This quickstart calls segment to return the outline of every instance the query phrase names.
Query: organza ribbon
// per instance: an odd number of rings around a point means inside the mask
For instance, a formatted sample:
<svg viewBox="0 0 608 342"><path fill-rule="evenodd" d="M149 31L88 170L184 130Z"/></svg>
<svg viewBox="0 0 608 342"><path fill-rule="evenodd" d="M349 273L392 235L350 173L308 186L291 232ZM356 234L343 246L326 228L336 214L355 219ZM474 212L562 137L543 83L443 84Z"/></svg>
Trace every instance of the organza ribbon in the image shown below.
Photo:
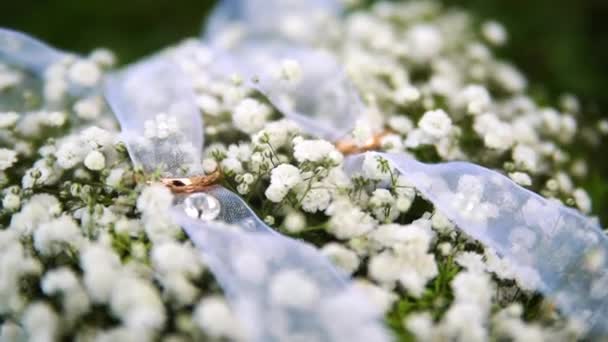
<svg viewBox="0 0 608 342"><path fill-rule="evenodd" d="M592 334L605 336L608 332L607 316L608 312L608 240L597 222L586 217L575 210L549 200L521 187L497 172L467 162L454 162L431 165L418 162L407 154L375 153L377 157L386 159L427 199L441 212L464 232L494 250L509 263L521 284L527 288L536 290L551 298L562 312L584 323ZM333 1L316 1L313 6L307 1L291 1L282 13L277 0L263 6L251 6L247 0L228 0L223 2L212 18L210 27L206 35L207 44L213 46L226 46L233 69L217 68L225 72L239 71L287 117L299 123L302 129L309 134L334 140L350 130L354 123L365 110L358 95L333 57L307 45L307 41L286 32L282 24L290 18L297 18L299 6L307 6L314 13L325 11L327 15L339 15L342 9ZM294 83L277 76L276 67L285 59L293 59L302 66L302 78ZM360 172L363 154L345 159L346 170L351 174ZM328 91L309 91L312 84L322 88L328 83L332 89ZM264 20L269 13L280 20L268 21ZM234 34L235 27L240 27L240 35ZM311 31L319 31L319 26L312 26ZM300 20L307 15L299 13ZM232 40L226 38L232 32Z"/></svg>
<svg viewBox="0 0 608 342"><path fill-rule="evenodd" d="M179 201L172 211L173 220L182 226L194 244L198 247L244 327L248 341L287 341L300 339L309 341L387 341L388 336L380 321L381 313L369 306L363 294L315 248L309 244L282 236L263 223L239 196L218 185L203 191L220 201L221 212L214 221L205 221L192 218L185 213L185 202ZM152 57L106 79L106 98L121 124L122 134L134 163L149 172L157 171L166 176L193 176L198 174L202 152L202 126L191 84L169 54Z"/></svg>
<svg viewBox="0 0 608 342"><path fill-rule="evenodd" d="M67 54L49 46L23 33L8 29L0 28L0 61L9 64L15 65L34 73L40 76L45 71L52 65L64 58Z"/></svg>

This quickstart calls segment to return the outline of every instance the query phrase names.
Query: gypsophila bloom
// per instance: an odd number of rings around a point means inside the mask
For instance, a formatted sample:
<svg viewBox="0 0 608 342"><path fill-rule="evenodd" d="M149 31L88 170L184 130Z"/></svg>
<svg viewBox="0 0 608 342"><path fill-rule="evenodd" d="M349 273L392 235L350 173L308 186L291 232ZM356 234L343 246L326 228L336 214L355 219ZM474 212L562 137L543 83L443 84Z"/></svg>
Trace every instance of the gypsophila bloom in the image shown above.
<svg viewBox="0 0 608 342"><path fill-rule="evenodd" d="M327 256L338 266L346 272L350 274L354 272L359 266L360 262L359 258L356 253L341 245L336 243L331 243L324 246L321 251Z"/></svg>
<svg viewBox="0 0 608 342"><path fill-rule="evenodd" d="M20 116L18 113L14 112L0 112L0 128L3 129L9 128L14 126L17 122L19 120Z"/></svg>
<svg viewBox="0 0 608 342"><path fill-rule="evenodd" d="M296 211L292 211L288 214L287 214L283 223L286 230L291 233L298 233L306 228L306 217L301 213Z"/></svg>
<svg viewBox="0 0 608 342"><path fill-rule="evenodd" d="M342 155L336 150L335 146L327 141L321 140L297 140L294 145L294 158L299 162L319 162L325 159L328 159L335 163L340 163L342 160Z"/></svg>
<svg viewBox="0 0 608 342"><path fill-rule="evenodd" d="M302 76L302 69L300 63L296 60L290 59L286 59L281 62L281 76L286 80L291 83L296 84L301 80Z"/></svg>
<svg viewBox="0 0 608 342"><path fill-rule="evenodd" d="M223 299L215 296L202 299L197 306L195 312L195 321L199 327L212 337L217 338L222 338L222 337L240 340L242 332L239 328L236 320L227 304Z"/></svg>
<svg viewBox="0 0 608 342"><path fill-rule="evenodd" d="M9 168L14 165L17 161L17 153L16 151L4 148L0 148L0 171L5 170Z"/></svg>
<svg viewBox="0 0 608 342"><path fill-rule="evenodd" d="M95 150L88 153L84 160L84 165L89 169L95 171L99 171L105 168L105 156L100 152Z"/></svg>
<svg viewBox="0 0 608 342"><path fill-rule="evenodd" d="M253 133L258 131L263 128L267 117L271 114L271 109L266 105L254 99L248 98L242 101L235 109L233 116L233 123L236 128L246 133Z"/></svg>
<svg viewBox="0 0 608 342"><path fill-rule="evenodd" d="M422 131L427 134L435 138L441 138L445 137L450 133L452 126L452 122L446 113L442 110L436 110L427 112L423 115L418 124Z"/></svg>
<svg viewBox="0 0 608 342"><path fill-rule="evenodd" d="M98 66L94 62L85 60L79 60L72 65L69 70L69 76L72 81L82 86L91 87L98 83L101 78L101 72Z"/></svg>
<svg viewBox="0 0 608 342"><path fill-rule="evenodd" d="M37 251L44 255L53 255L59 253L66 248L78 249L82 242L82 236L80 228L72 218L64 215L58 218L40 225L34 232L34 245Z"/></svg>
<svg viewBox="0 0 608 342"><path fill-rule="evenodd" d="M289 191L301 181L301 177L299 169L294 166L287 164L281 164L272 170L271 175L271 182L265 193L268 199L274 202L280 202L286 196Z"/></svg>
<svg viewBox="0 0 608 342"><path fill-rule="evenodd" d="M499 23L495 21L489 21L484 23L482 27L482 32L485 38L491 43L495 45L503 45L507 40L507 33L504 27Z"/></svg>
<svg viewBox="0 0 608 342"><path fill-rule="evenodd" d="M24 328L30 340L35 341L54 341L57 337L59 326L59 318L50 306L50 305L40 302L31 304L26 310L22 319Z"/></svg>

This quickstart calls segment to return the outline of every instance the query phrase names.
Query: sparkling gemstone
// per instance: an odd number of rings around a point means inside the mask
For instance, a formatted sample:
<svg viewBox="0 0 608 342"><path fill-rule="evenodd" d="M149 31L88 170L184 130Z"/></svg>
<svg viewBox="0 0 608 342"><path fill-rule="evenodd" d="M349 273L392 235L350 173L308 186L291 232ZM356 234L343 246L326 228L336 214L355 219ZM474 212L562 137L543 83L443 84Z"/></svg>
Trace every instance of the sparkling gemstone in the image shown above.
<svg viewBox="0 0 608 342"><path fill-rule="evenodd" d="M184 201L184 210L187 215L193 218L198 219L205 221L209 221L214 219L219 216L221 209L221 205L219 201L214 197L206 193L201 193L190 194Z"/></svg>

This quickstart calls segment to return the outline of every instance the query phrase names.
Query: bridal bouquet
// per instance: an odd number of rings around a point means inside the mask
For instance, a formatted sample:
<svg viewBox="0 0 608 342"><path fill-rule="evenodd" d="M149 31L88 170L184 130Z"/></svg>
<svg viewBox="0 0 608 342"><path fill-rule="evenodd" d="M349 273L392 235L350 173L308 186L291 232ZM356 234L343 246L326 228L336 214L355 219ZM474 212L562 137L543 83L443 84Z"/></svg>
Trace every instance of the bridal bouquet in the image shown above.
<svg viewBox="0 0 608 342"><path fill-rule="evenodd" d="M589 194L580 186L591 164L585 155L608 134L608 121L585 127L579 119L585 113L574 95L564 95L556 105L539 104L527 93L525 76L509 63L494 56L493 49L508 42L507 30L495 21L480 22L460 10L443 7L435 2L380 2L368 8L354 1L249 1L225 1L211 19L202 39L189 38L158 53L171 59L190 82L196 120L169 112L152 113L147 119L136 116L140 107L127 105L109 81L118 72L113 52L100 48L85 56L68 55L23 36L30 51L10 55L12 41L0 32L0 176L2 207L0 214L0 341L158 341L251 340L251 326L230 301L229 288L191 231L170 214L179 195L164 183L167 169L181 177L222 171L221 187L244 202L259 223L298 241L310 243L351 283L382 318L388 334L370 328L362 333L368 340L431 341L543 340L570 341L606 333L608 278L605 249L605 237L598 227ZM433 197L438 179L399 167L395 155L430 164L449 161L467 161L496 171L495 184L508 181L513 190L540 193L517 211L523 227L491 226L511 203L506 195L499 204L485 200L489 185L469 172L445 183L456 189L451 198ZM248 279L262 279L273 300L291 309L309 306L324 293L305 272L284 272L265 283L263 264L235 257ZM275 63L259 64L252 54L230 54L230 47L247 35L265 36L272 32L271 43L255 49L283 51L282 40L323 51L323 58L296 47ZM288 334L284 316L271 311L263 319L277 331L271 336L278 341L346 340L342 332L320 337L315 330ZM164 81L152 78L120 89L153 103L164 95L147 89ZM360 332L343 310L323 317L323 324ZM295 100L274 88L274 79L292 90L312 79L305 92L297 90ZM371 140L377 152L348 157L354 150L362 152ZM303 118L288 114L295 109L323 115ZM557 235L561 243L552 250L542 243ZM225 203L205 202L206 215ZM484 238L500 236L508 251ZM535 234L524 225L538 225L544 235ZM124 135L129 127L139 127L138 135ZM304 96L328 101L297 102ZM184 129L193 134L199 141L190 140Z"/></svg>

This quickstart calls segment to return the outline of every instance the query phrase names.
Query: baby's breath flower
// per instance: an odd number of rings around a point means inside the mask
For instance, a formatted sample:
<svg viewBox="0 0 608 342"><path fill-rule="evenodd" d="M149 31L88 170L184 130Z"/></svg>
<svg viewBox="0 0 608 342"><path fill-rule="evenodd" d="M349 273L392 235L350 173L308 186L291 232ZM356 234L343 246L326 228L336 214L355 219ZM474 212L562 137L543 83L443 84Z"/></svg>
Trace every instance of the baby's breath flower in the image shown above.
<svg viewBox="0 0 608 342"><path fill-rule="evenodd" d="M289 212L286 216L284 220L283 225L288 232L293 233L297 233L301 231L306 228L306 216L299 212L294 210Z"/></svg>
<svg viewBox="0 0 608 342"><path fill-rule="evenodd" d="M335 163L340 163L342 160L342 155L338 153L334 145L324 140L300 140L296 142L294 140L294 158L299 162L320 162L326 159L328 159Z"/></svg>
<svg viewBox="0 0 608 342"><path fill-rule="evenodd" d="M94 151L89 152L85 158L84 161L84 165L89 169L93 171L100 171L105 168L105 156L100 152L96 150L92 150Z"/></svg>
<svg viewBox="0 0 608 342"><path fill-rule="evenodd" d="M263 128L267 118L271 114L271 109L266 105L252 98L245 99L235 108L233 116L233 123L236 128L248 134L254 133Z"/></svg>
<svg viewBox="0 0 608 342"><path fill-rule="evenodd" d="M265 193L267 198L272 201L277 203L282 201L289 191L291 189L297 185L302 179L299 169L292 165L286 164L281 164L272 170L271 175L271 182Z"/></svg>
<svg viewBox="0 0 608 342"><path fill-rule="evenodd" d="M17 161L17 152L13 150L4 148L0 148L0 171L5 170L9 168L14 165Z"/></svg>
<svg viewBox="0 0 608 342"><path fill-rule="evenodd" d="M422 131L432 137L437 138L442 138L447 136L450 132L452 128L452 122L448 115L443 110L439 109L440 110L429 111L424 114L420 120L418 124Z"/></svg>
<svg viewBox="0 0 608 342"><path fill-rule="evenodd" d="M0 112L0 127L1 129L5 129L13 127L17 122L19 120L20 116L18 113L14 112Z"/></svg>
<svg viewBox="0 0 608 342"><path fill-rule="evenodd" d="M359 266L360 262L359 258L357 254L340 244L336 243L329 243L322 248L322 253L329 257L333 262L346 272L350 274L354 272Z"/></svg>
<svg viewBox="0 0 608 342"><path fill-rule="evenodd" d="M102 73L100 69L94 62L86 60L79 60L72 65L69 70L69 77L71 81L81 86L87 87L91 87L95 85L100 81Z"/></svg>

